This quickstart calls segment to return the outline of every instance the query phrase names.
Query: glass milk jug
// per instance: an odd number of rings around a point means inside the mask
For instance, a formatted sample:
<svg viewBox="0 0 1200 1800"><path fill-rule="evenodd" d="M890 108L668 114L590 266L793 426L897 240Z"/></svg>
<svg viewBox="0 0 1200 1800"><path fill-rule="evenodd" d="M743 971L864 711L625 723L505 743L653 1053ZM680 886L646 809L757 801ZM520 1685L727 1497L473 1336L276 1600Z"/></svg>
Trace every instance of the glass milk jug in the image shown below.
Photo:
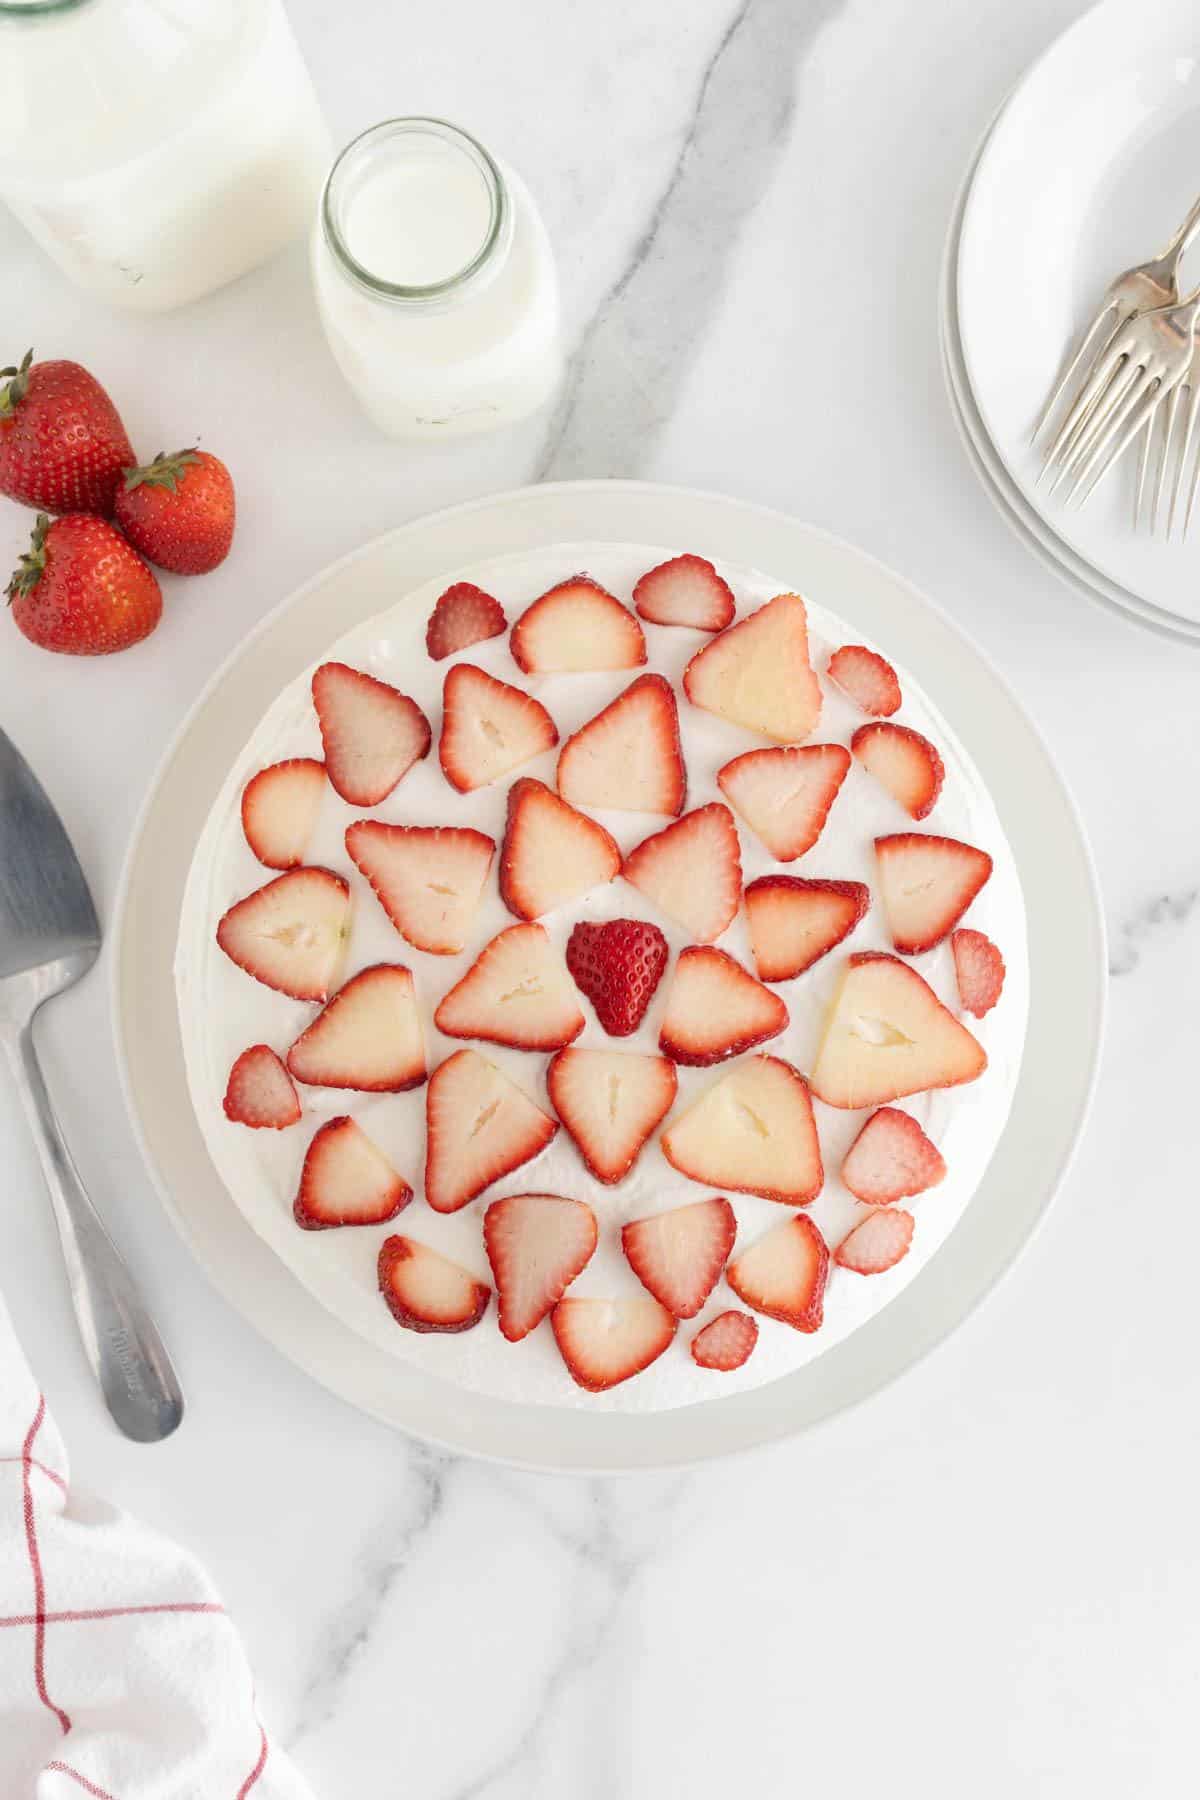
<svg viewBox="0 0 1200 1800"><path fill-rule="evenodd" d="M311 84L279 0L0 0L0 195L46 252L75 284L105 301L147 312L178 306L239 276L308 229L329 159L328 140Z"/></svg>

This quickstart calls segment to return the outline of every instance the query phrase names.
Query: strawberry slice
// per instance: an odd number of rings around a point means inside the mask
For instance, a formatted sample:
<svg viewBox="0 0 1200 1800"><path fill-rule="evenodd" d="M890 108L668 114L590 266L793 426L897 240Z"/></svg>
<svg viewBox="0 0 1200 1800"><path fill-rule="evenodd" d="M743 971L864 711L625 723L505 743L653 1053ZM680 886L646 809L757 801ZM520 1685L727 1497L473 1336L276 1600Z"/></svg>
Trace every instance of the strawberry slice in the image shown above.
<svg viewBox="0 0 1200 1800"><path fill-rule="evenodd" d="M967 1028L946 1008L919 974L897 957L875 952L851 955L831 1003L811 1079L813 1092L829 1106L851 1110L880 1105L915 1093L967 1083L977 1078L987 1066L986 1054Z"/></svg>
<svg viewBox="0 0 1200 1800"><path fill-rule="evenodd" d="M432 660L442 660L467 648L502 634L507 628L506 616L498 600L471 582L459 581L447 588L438 599L428 621L426 632L427 653Z"/></svg>
<svg viewBox="0 0 1200 1800"><path fill-rule="evenodd" d="M339 662L320 665L312 677L312 693L322 739L328 779L338 794L353 807L370 807L387 798L411 767L428 754L431 743L430 723L415 702L391 685Z"/></svg>
<svg viewBox="0 0 1200 1800"><path fill-rule="evenodd" d="M378 1255L378 1284L382 1296L398 1325L417 1332L460 1332L474 1327L485 1314L492 1291L461 1266L417 1240L400 1234L386 1238Z"/></svg>
<svg viewBox="0 0 1200 1800"><path fill-rule="evenodd" d="M537 674L619 670L639 666L647 661L644 633L635 618L619 600L587 575L577 575L552 588L529 606L513 627L509 643L513 659L524 672Z"/></svg>
<svg viewBox="0 0 1200 1800"><path fill-rule="evenodd" d="M350 1116L339 1116L329 1120L316 1131L306 1154L293 1211L297 1223L309 1230L379 1224L397 1215L412 1198L412 1188Z"/></svg>
<svg viewBox="0 0 1200 1800"><path fill-rule="evenodd" d="M731 1204L720 1196L629 1222L622 1228L622 1247L634 1273L651 1294L679 1319L692 1318L701 1310L720 1277L734 1244L738 1225Z"/></svg>
<svg viewBox="0 0 1200 1800"><path fill-rule="evenodd" d="M503 930L487 944L465 976L446 995L435 1012L435 1024L446 1036L480 1039L524 1050L555 1050L574 1040L586 1023L565 968L542 926L524 923Z"/></svg>
<svg viewBox="0 0 1200 1800"><path fill-rule="evenodd" d="M449 783L463 793L494 782L528 760L552 748L558 741L558 731L545 707L521 689L498 680L472 664L460 662L447 671L443 691L443 720L439 748L440 764Z"/></svg>
<svg viewBox="0 0 1200 1800"><path fill-rule="evenodd" d="M675 1062L695 1066L708 1066L743 1052L780 1034L787 1026L790 1016L783 1001L751 976L730 956L718 949L690 947L681 951L671 980L659 1041L663 1054Z"/></svg>
<svg viewBox="0 0 1200 1800"><path fill-rule="evenodd" d="M690 1348L693 1359L699 1367L722 1372L730 1372L742 1366L749 1358L757 1344L759 1329L756 1320L733 1309L720 1314L701 1330L692 1341Z"/></svg>
<svg viewBox="0 0 1200 1800"><path fill-rule="evenodd" d="M259 1043L242 1052L231 1067L223 1103L224 1112L229 1120L254 1128L284 1129L300 1120L301 1110L295 1087L283 1063L273 1049Z"/></svg>
<svg viewBox="0 0 1200 1800"><path fill-rule="evenodd" d="M346 851L369 883L396 930L416 948L432 954L449 955L464 951L496 849L492 838L474 829L450 827L430 828L392 825L373 820L354 821L345 832Z"/></svg>
<svg viewBox="0 0 1200 1800"><path fill-rule="evenodd" d="M736 1065L663 1133L660 1144L667 1159L681 1174L711 1187L755 1194L793 1206L808 1204L819 1193L825 1177L807 1081L790 1063L761 1053Z"/></svg>
<svg viewBox="0 0 1200 1800"><path fill-rule="evenodd" d="M282 874L231 907L219 921L216 933L217 943L236 965L265 985L300 1000L324 1002L344 953L350 925L350 894L347 882L325 868L301 868Z"/></svg>
<svg viewBox="0 0 1200 1800"><path fill-rule="evenodd" d="M598 1239L597 1221L591 1208L582 1202L551 1195L527 1194L493 1201L484 1214L484 1243L497 1288L499 1329L510 1342L521 1341L551 1311L593 1255Z"/></svg>
<svg viewBox="0 0 1200 1800"><path fill-rule="evenodd" d="M557 786L564 799L576 806L677 816L683 811L686 795L686 773L681 751L677 708L673 689L661 675L647 673L633 682L625 691L565 742L558 760Z"/></svg>
<svg viewBox="0 0 1200 1800"><path fill-rule="evenodd" d="M969 927L954 931L951 940L958 989L963 1008L977 1017L982 1017L996 1005L1002 993L1006 971L1003 957L997 946L984 934Z"/></svg>
<svg viewBox="0 0 1200 1800"><path fill-rule="evenodd" d="M644 1297L618 1301L568 1297L559 1302L551 1316L552 1327L563 1361L576 1384L591 1392L603 1392L638 1374L661 1356L673 1340L678 1325L673 1315L654 1298Z"/></svg>
<svg viewBox="0 0 1200 1800"><path fill-rule="evenodd" d="M344 985L289 1050L286 1061L291 1076L305 1084L378 1092L400 1092L422 1084L427 1076L420 1021L412 975L405 966L379 964L363 970Z"/></svg>
<svg viewBox="0 0 1200 1800"><path fill-rule="evenodd" d="M599 1023L609 1036L631 1036L639 1027L669 961L669 948L661 929L643 921L623 918L599 924L581 921L573 928L566 949L567 968L578 988L593 1004Z"/></svg>
<svg viewBox="0 0 1200 1800"><path fill-rule="evenodd" d="M993 861L990 855L955 839L918 833L901 833L875 838L882 901L896 951L910 956L935 947L952 931L993 872Z"/></svg>
<svg viewBox="0 0 1200 1800"><path fill-rule="evenodd" d="M751 947L757 973L763 981L784 981L799 976L845 939L861 921L869 908L869 889L862 883L798 878L784 875L767 875L748 884L744 896Z"/></svg>
<svg viewBox="0 0 1200 1800"><path fill-rule="evenodd" d="M829 678L864 712L876 717L889 717L901 708L902 696L899 682L892 665L877 653L860 644L841 647L831 658L828 665Z"/></svg>
<svg viewBox="0 0 1200 1800"><path fill-rule="evenodd" d="M425 1173L425 1196L430 1207L441 1214L458 1211L486 1188L539 1155L557 1133L559 1125L489 1061L473 1050L465 1049L451 1055L432 1075L426 1093L427 1151Z"/></svg>
<svg viewBox="0 0 1200 1800"><path fill-rule="evenodd" d="M501 897L510 912L520 919L532 920L614 878L620 871L621 853L617 842L604 828L565 802L539 781L526 777L516 780L509 794L506 829L501 852L499 879Z"/></svg>
<svg viewBox="0 0 1200 1800"><path fill-rule="evenodd" d="M798 594L782 594L730 627L692 658L683 675L684 690L693 704L745 728L784 743L795 743L809 736L820 718L822 690L810 663L806 606Z"/></svg>
<svg viewBox="0 0 1200 1800"><path fill-rule="evenodd" d="M873 723L860 727L852 737L851 748L854 755L913 819L921 820L931 812L940 794L944 779L944 764L935 746L921 734L907 727L890 723Z"/></svg>
<svg viewBox="0 0 1200 1800"><path fill-rule="evenodd" d="M669 1111L677 1094L677 1076L673 1065L660 1056L573 1048L559 1051L551 1061L546 1075L550 1100L592 1175L606 1185L621 1181L633 1167L646 1141Z"/></svg>
<svg viewBox="0 0 1200 1800"><path fill-rule="evenodd" d="M711 632L723 630L734 619L735 605L733 592L710 561L691 553L680 555L661 563L640 577L633 590L634 606L641 617L658 625L681 626Z"/></svg>
<svg viewBox="0 0 1200 1800"><path fill-rule="evenodd" d="M251 851L265 866L283 871L301 865L316 824L326 786L325 766L315 759L295 758L262 769L248 783L242 794L241 813L244 834Z"/></svg>
<svg viewBox="0 0 1200 1800"><path fill-rule="evenodd" d="M907 1253L911 1243L915 1222L911 1214L899 1207L871 1213L851 1230L834 1251L834 1262L840 1266L863 1275L883 1272L897 1264Z"/></svg>
<svg viewBox="0 0 1200 1800"><path fill-rule="evenodd" d="M942 1182L947 1167L940 1152L911 1115L889 1106L872 1114L850 1147L841 1170L842 1182L856 1198L872 1206L888 1206L900 1198L913 1197Z"/></svg>
<svg viewBox="0 0 1200 1800"><path fill-rule="evenodd" d="M817 1227L807 1215L797 1213L776 1226L730 1264L726 1273L727 1282L740 1299L754 1310L806 1333L818 1331L823 1319L823 1302L829 1267L829 1251Z"/></svg>
<svg viewBox="0 0 1200 1800"><path fill-rule="evenodd" d="M731 812L722 803L711 803L692 812L640 843L626 859L621 872L626 880L703 945L715 941L731 923L740 905L742 878L739 841Z"/></svg>
<svg viewBox="0 0 1200 1800"><path fill-rule="evenodd" d="M777 861L790 862L804 855L818 840L852 761L844 746L829 744L750 751L729 761L717 773L717 781L736 811Z"/></svg>

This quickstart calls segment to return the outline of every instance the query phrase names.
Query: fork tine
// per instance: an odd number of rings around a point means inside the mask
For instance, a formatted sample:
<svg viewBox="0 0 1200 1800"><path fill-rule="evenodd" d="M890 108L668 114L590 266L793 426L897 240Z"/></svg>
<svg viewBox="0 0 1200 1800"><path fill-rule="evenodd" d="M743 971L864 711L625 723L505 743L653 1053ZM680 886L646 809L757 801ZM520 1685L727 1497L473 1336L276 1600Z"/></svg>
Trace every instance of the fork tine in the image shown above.
<svg viewBox="0 0 1200 1800"><path fill-rule="evenodd" d="M1169 540L1174 528L1178 504L1192 446L1198 405L1200 401L1200 382L1193 367L1183 385L1185 392L1183 408L1182 440L1178 457L1176 461L1169 505L1166 533Z"/></svg>
<svg viewBox="0 0 1200 1800"><path fill-rule="evenodd" d="M1160 434L1158 461L1149 522L1149 528L1152 536L1157 532L1159 515L1171 453L1179 396L1179 383L1171 386L1160 409L1163 416L1163 426ZM1151 432L1157 419L1157 412L1151 422Z"/></svg>
<svg viewBox="0 0 1200 1800"><path fill-rule="evenodd" d="M1087 379L1080 390L1046 453L1043 474L1055 464L1068 446L1075 438L1122 363L1123 355L1113 341L1093 366Z"/></svg>
<svg viewBox="0 0 1200 1800"><path fill-rule="evenodd" d="M1186 510L1181 531L1181 537L1185 540L1189 532L1198 484L1200 484L1200 445L1198 445L1193 461Z"/></svg>
<svg viewBox="0 0 1200 1800"><path fill-rule="evenodd" d="M1133 511L1133 528L1137 531L1142 511L1150 457L1153 420L1150 427L1141 436L1137 473L1134 492Z"/></svg>
<svg viewBox="0 0 1200 1800"><path fill-rule="evenodd" d="M1030 443L1034 445L1048 423L1073 379L1084 364L1084 359L1093 341L1116 309L1111 302L1103 305L1079 339L1073 353L1069 353L1066 365L1045 403L1031 432ZM1120 326L1121 320L1119 314L1101 343L1094 350L1092 362L1104 353Z"/></svg>
<svg viewBox="0 0 1200 1800"><path fill-rule="evenodd" d="M1107 386L1079 424L1061 456L1057 472L1047 492L1052 493L1063 483L1073 486L1072 475L1077 477L1099 437L1120 414L1127 395L1143 375L1142 365L1124 357Z"/></svg>
<svg viewBox="0 0 1200 1800"><path fill-rule="evenodd" d="M1081 472L1072 490L1072 497L1081 509L1099 483L1112 468L1125 448L1148 421L1162 398L1160 377L1148 375L1133 396L1120 421L1115 421L1100 443L1096 445L1086 467Z"/></svg>

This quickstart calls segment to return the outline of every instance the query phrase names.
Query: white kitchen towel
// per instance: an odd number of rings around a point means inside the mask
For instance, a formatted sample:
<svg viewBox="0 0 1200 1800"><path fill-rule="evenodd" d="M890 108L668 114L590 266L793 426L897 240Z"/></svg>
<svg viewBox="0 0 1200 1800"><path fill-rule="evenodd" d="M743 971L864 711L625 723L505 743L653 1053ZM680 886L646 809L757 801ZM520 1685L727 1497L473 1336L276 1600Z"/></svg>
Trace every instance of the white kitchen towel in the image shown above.
<svg viewBox="0 0 1200 1800"><path fill-rule="evenodd" d="M205 1572L190 1554L71 1484L65 1449L23 1355L0 1298L0 1795L9 1800L227 1800L311 1800L310 1790L270 1742L256 1714L252 1679L243 1647Z"/></svg>

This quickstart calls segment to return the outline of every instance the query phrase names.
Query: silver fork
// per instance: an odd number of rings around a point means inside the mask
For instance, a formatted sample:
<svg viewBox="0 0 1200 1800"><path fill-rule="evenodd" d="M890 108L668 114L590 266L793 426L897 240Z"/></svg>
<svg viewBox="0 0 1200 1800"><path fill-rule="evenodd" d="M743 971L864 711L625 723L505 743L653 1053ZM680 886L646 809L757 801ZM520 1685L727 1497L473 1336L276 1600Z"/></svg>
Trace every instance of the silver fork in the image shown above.
<svg viewBox="0 0 1200 1800"><path fill-rule="evenodd" d="M1144 526L1153 536L1156 532L1169 478L1170 493L1163 535L1168 539L1172 536L1186 481L1186 504L1180 518L1180 540L1187 538L1200 476L1200 457L1194 453L1195 430L1200 404L1200 343L1194 346L1189 369L1151 419L1141 436L1133 511L1134 527ZM1149 477L1152 462L1155 468L1151 493Z"/></svg>

